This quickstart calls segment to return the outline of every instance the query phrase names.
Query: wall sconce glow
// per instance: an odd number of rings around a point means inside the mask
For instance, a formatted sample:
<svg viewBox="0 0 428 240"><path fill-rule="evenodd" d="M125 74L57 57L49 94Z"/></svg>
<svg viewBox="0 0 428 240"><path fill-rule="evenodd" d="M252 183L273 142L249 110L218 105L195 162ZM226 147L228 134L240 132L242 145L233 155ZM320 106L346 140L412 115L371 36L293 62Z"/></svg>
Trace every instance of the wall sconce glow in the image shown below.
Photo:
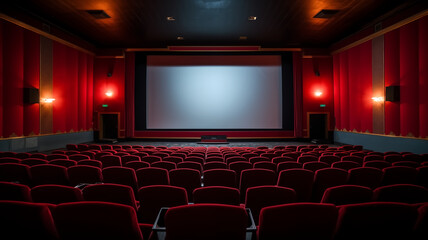
<svg viewBox="0 0 428 240"><path fill-rule="evenodd" d="M108 97L112 97L113 96L113 92L109 91L105 92L105 95Z"/></svg>
<svg viewBox="0 0 428 240"><path fill-rule="evenodd" d="M383 102L384 101L384 97L372 97L372 100L375 102Z"/></svg>
<svg viewBox="0 0 428 240"><path fill-rule="evenodd" d="M55 98L42 98L42 100L41 98L42 102L49 103L51 103L55 101Z"/></svg>
<svg viewBox="0 0 428 240"><path fill-rule="evenodd" d="M317 91L313 94L317 97L320 97L323 93L321 91Z"/></svg>

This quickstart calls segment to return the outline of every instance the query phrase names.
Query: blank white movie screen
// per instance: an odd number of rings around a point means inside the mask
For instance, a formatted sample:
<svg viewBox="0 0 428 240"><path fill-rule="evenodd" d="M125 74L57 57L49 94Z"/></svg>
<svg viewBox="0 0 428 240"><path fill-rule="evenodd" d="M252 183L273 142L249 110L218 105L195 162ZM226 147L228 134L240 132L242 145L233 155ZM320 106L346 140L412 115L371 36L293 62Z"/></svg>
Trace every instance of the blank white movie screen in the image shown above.
<svg viewBox="0 0 428 240"><path fill-rule="evenodd" d="M147 56L146 96L146 119L147 129L282 129L282 91L281 56L267 56Z"/></svg>

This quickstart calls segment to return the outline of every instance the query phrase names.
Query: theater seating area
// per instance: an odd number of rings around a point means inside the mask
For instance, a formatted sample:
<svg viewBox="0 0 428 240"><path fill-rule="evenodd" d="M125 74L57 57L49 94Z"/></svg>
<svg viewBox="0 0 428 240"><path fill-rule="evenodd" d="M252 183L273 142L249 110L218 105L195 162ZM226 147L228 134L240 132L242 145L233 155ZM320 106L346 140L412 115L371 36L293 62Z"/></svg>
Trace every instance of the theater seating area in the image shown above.
<svg viewBox="0 0 428 240"><path fill-rule="evenodd" d="M69 144L66 149L53 151L49 154L0 152L0 200L1 216L1 232L16 233L16 240L31 236L40 236L44 239L103 239L116 235L123 239L157 239L152 227L162 206L170 208L165 216L166 236L170 239L274 239L279 236L285 239L426 239L428 226L428 154L413 154L409 152L376 152L365 150L358 146L347 145L336 147L321 145L238 147L176 147L127 145ZM245 208L250 210L257 230L247 234L248 218ZM27 221L20 221L30 215Z"/></svg>

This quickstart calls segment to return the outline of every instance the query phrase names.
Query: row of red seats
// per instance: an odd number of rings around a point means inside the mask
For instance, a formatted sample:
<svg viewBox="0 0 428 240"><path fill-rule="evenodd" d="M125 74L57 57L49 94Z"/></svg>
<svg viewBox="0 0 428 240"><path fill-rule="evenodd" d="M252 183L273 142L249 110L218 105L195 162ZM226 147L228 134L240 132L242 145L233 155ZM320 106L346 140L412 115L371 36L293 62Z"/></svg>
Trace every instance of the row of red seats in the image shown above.
<svg viewBox="0 0 428 240"><path fill-rule="evenodd" d="M152 224L160 207L166 207L184 205L188 203L188 195L191 195L194 203L217 203L233 205L240 205L240 191L235 188L219 186L202 187L196 188L189 194L185 188L165 185L157 185L142 187L137 190L135 198L134 191L130 186L110 183L86 185L83 189L59 185L42 185L31 188L25 185L0 181L1 200L13 200L57 204L67 202L84 201L104 201L125 204L142 211L141 221ZM376 201L412 203L419 203L428 202L428 189L417 185L407 184L397 184L379 187L373 190L367 187L356 185L343 185L326 188L320 202L338 205ZM296 191L291 188L267 185L263 186L249 187L245 192L243 205L251 210L257 219L262 207L294 202L298 201Z"/></svg>
<svg viewBox="0 0 428 240"><path fill-rule="evenodd" d="M72 166L68 168L51 164L43 164L30 167L22 164L12 163L6 163L0 164L0 181L6 181L17 182L33 186L44 184L55 184L75 186L84 183L106 182L124 184L130 186L135 190L143 186L160 184L182 186L190 192L202 185L207 186L223 186L239 188L243 193L249 187L263 185L277 185L296 189L300 201L319 201L325 189L332 186L352 184L375 188L382 185L388 185L401 183L418 184L426 187L428 183L428 166L416 168L401 166L386 167L382 170L370 167L357 167L347 171L339 168L326 168L313 171L306 169L293 167L282 171L277 175L274 171L265 169L251 168L243 162L230 163L230 169L214 169L203 171L187 168L173 169L169 170L156 167L148 167L140 168L136 171L132 168L116 166L104 168L82 165Z"/></svg>
<svg viewBox="0 0 428 240"><path fill-rule="evenodd" d="M258 240L271 239L385 239L425 239L428 235L428 204L416 205L397 203L378 202L345 205L337 207L331 204L315 203L291 203L262 208L259 220L259 224L256 235ZM140 240L154 238L149 232L151 225L138 224L134 208L125 205L101 202L88 202L66 203L55 206L44 204L29 203L14 201L0 201L0 231L3 236L13 236L9 239L119 239ZM164 216L165 238L170 240L181 239L193 240L200 239L225 239L242 240L247 239L248 214L243 207L218 204L195 204L169 208Z"/></svg>

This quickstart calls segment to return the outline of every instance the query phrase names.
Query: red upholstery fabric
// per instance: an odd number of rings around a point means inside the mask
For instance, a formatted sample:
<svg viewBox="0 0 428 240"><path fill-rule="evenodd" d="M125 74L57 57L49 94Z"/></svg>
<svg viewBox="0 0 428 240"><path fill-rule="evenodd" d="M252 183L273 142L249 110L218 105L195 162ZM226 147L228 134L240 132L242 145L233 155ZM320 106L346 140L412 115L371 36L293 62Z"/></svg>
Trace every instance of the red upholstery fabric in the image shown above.
<svg viewBox="0 0 428 240"><path fill-rule="evenodd" d="M134 193L131 187L124 185L109 183L103 184L97 184L89 185L83 188L82 193L83 191L83 196L85 201L100 201L123 204L130 206L137 210L137 205Z"/></svg>
<svg viewBox="0 0 428 240"><path fill-rule="evenodd" d="M26 185L10 182L0 182L0 200L8 200L19 201L32 202L31 191L31 189Z"/></svg>
<svg viewBox="0 0 428 240"><path fill-rule="evenodd" d="M401 203L372 202L370 203L364 203L344 205L339 207L339 213L337 229L335 239L339 240L344 239L348 240L359 239L408 239L411 235L412 229L416 221L418 213L416 208L412 205Z"/></svg>
<svg viewBox="0 0 428 240"><path fill-rule="evenodd" d="M31 188L31 195L34 202L45 203L58 204L62 203L71 202L83 201L83 197L82 193L80 189L74 187L57 185L47 184L49 185L41 185Z"/></svg>
<svg viewBox="0 0 428 240"><path fill-rule="evenodd" d="M182 206L170 208L166 213L165 217L166 235L166 239L171 240L181 239L194 240L200 239L211 240L223 239L230 240L242 240L246 239L247 214L244 208L236 206L232 206L219 204L193 204L195 205Z"/></svg>
<svg viewBox="0 0 428 240"><path fill-rule="evenodd" d="M333 204L337 206L340 205L358 203L368 202L372 201L373 191L368 187L356 185L341 185L332 187L326 189L321 200L321 203L329 203Z"/></svg>
<svg viewBox="0 0 428 240"><path fill-rule="evenodd" d="M373 200L381 202L397 202L413 204L414 203L419 203L428 202L428 189L421 186L410 184L395 184L391 185L383 186L376 188L373 192Z"/></svg>
<svg viewBox="0 0 428 240"><path fill-rule="evenodd" d="M79 202L75 203L69 203L59 204L55 209L54 214L55 223L62 240L82 239L86 240L95 239L118 239L139 240L143 240L143 236L139 227L135 209L129 206L120 204L101 202Z"/></svg>
<svg viewBox="0 0 428 240"><path fill-rule="evenodd" d="M89 184L93 183L102 182L103 180L101 169L97 167L92 166L80 165L76 165L78 166L73 166L68 168L67 171L69 178L70 183L73 187L79 184Z"/></svg>
<svg viewBox="0 0 428 240"><path fill-rule="evenodd" d="M58 240L58 234L50 211L48 205L36 203L30 203L15 201L0 201L0 231L2 239L35 239Z"/></svg>
<svg viewBox="0 0 428 240"><path fill-rule="evenodd" d="M257 234L259 240L276 239L332 239L335 229L337 217L337 210L335 206L331 204L311 203L289 203L291 204L286 204L268 207L262 209L260 214L259 227Z"/></svg>
<svg viewBox="0 0 428 240"><path fill-rule="evenodd" d="M295 190L297 198L297 201L304 202L309 201L311 197L312 193L314 177L314 172L306 169L287 169L289 170L284 170L279 173L277 184L278 186L287 187Z"/></svg>
<svg viewBox="0 0 428 240"><path fill-rule="evenodd" d="M185 189L180 187L161 185L153 185L151 186L141 187L138 192L138 199L140 203L140 207L138 211L138 215L140 222L152 224L154 223L161 207L170 207L184 205L188 205L187 193Z"/></svg>
<svg viewBox="0 0 428 240"><path fill-rule="evenodd" d="M227 169L211 169L213 170L208 170L204 171L204 176L203 183L204 181L204 186L216 186L235 187L236 185L235 183L236 179L236 175L235 171Z"/></svg>
<svg viewBox="0 0 428 240"><path fill-rule="evenodd" d="M195 204L202 203L212 203L225 204L239 206L240 204L240 193L238 189L230 187L218 186L203 186L205 187L196 188L193 192L193 200Z"/></svg>

